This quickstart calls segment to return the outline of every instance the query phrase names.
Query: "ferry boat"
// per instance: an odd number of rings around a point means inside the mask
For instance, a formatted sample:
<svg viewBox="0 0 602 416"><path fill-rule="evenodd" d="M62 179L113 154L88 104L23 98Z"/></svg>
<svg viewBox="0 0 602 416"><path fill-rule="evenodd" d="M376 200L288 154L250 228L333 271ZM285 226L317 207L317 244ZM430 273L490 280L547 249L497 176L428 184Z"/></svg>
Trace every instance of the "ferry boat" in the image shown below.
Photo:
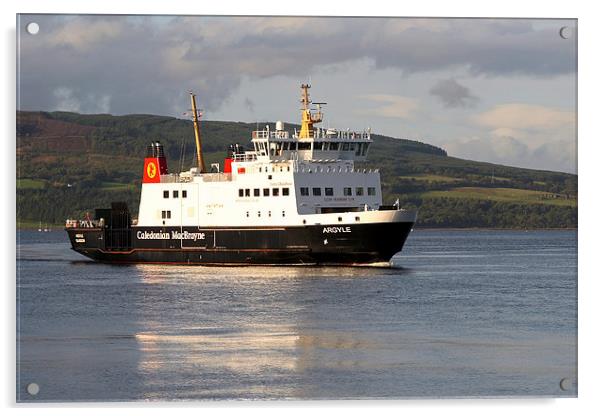
<svg viewBox="0 0 602 416"><path fill-rule="evenodd" d="M417 217L416 211L403 209L398 205L383 205L379 170L358 168L354 164L366 160L372 141L370 131L355 132L315 127L323 118L321 103L312 103L309 97L309 85L301 84L301 128L290 133L279 120L271 130L268 125L262 130L252 131L251 151L237 144L231 144L222 167L215 163L207 170L203 158L200 128L200 113L196 107L196 96L191 92L192 115L196 144L196 166L179 173L170 173L162 144L157 142L149 144L145 160L138 217L134 220L125 202L115 202L108 208L96 209L94 217L81 220L67 220L66 228L73 250L97 261L113 263L156 263L197 265L387 265L395 254L401 251Z"/></svg>

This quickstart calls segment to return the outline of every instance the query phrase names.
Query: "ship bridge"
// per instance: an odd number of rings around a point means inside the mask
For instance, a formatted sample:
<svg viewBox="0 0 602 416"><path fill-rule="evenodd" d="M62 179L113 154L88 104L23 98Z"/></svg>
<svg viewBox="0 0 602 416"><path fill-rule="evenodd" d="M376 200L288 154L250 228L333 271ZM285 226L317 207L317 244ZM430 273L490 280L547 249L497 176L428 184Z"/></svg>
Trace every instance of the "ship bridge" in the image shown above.
<svg viewBox="0 0 602 416"><path fill-rule="evenodd" d="M358 132L344 131L333 129L314 129L310 137L301 137L297 130L292 134L284 130L282 122L276 122L276 130L270 130L268 125L264 130L253 131L251 141L254 149L243 154L234 154L234 160L241 161L252 159L260 159L272 161L293 160L318 162L325 161L331 162L345 160L362 161L366 160L369 148L372 142L369 131Z"/></svg>
<svg viewBox="0 0 602 416"><path fill-rule="evenodd" d="M296 128L292 134L284 129L284 123L280 121L276 122L275 129L271 131L268 125L262 130L252 131L252 140L253 150L242 153L232 151L233 161L250 161L254 160L269 161L280 161L287 160L321 162L348 161L365 161L372 141L370 135L370 130L361 132L343 131L331 128L326 129L313 127L324 119L321 107L327 103L312 102L309 97L309 91L310 85L304 84L301 87L301 127L299 132ZM311 104L315 105L315 109L310 108Z"/></svg>

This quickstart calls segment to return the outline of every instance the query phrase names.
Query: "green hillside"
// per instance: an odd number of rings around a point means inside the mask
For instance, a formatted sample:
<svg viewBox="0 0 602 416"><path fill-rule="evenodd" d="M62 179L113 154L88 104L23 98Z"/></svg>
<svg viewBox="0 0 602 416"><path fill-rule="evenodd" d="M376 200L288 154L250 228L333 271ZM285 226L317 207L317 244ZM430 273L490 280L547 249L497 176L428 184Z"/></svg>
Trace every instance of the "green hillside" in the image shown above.
<svg viewBox="0 0 602 416"><path fill-rule="evenodd" d="M85 115L63 112L18 112L17 120L17 220L24 223L44 222L62 224L65 218L77 216L116 200L126 200L133 211L137 210L143 159L149 142L158 140L164 144L170 168L176 171L193 165L195 147L191 122L171 117L148 115L113 116L109 115ZM391 204L398 198L403 206L420 208L418 226L433 227L567 228L577 226L577 176L568 174L510 167L449 157L444 150L421 142L393 138L374 134L374 143L365 167L380 168L385 202ZM222 162L228 145L237 142L247 146L252 131L259 127L256 123L204 121L202 131L206 163Z"/></svg>

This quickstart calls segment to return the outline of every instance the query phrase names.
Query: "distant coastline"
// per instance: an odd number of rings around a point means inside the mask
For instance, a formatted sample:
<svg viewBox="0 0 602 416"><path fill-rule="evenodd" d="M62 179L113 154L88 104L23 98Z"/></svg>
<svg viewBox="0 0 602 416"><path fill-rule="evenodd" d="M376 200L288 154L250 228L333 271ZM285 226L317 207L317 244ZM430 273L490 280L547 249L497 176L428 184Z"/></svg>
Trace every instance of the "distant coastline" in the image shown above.
<svg viewBox="0 0 602 416"><path fill-rule="evenodd" d="M122 116L81 114L65 112L27 112L17 112L17 219L35 229L39 223L62 223L65 218L83 218L97 207L109 207L112 201L125 201L132 211L139 205L141 174L140 155L145 153L150 137L160 138L165 147L169 167L177 169L190 167L195 154L194 140L190 140L191 121L170 117L150 115L134 115ZM443 149L423 142L385 136L372 133L373 142L367 162L358 163L357 169L380 169L384 204L392 205L397 199L401 207L419 210L417 229L568 229L577 227L578 196L577 175L565 173L513 167L450 157ZM228 145L236 141L246 146L257 123L218 121L203 121L204 155L208 164L223 163ZM287 124L291 129L298 125Z"/></svg>

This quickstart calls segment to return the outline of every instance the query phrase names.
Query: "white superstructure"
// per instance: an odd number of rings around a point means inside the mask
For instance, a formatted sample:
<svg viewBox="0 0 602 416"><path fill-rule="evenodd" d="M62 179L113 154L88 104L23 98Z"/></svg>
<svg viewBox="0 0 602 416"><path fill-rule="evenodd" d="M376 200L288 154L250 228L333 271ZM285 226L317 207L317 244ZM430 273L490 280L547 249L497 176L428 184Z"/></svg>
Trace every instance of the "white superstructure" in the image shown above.
<svg viewBox="0 0 602 416"><path fill-rule="evenodd" d="M370 131L356 132L314 128L312 124L321 121L321 113L312 113L305 107L312 125L292 133L285 131L282 122L276 122L276 130L270 130L268 126L252 133L252 150L245 151L236 146L225 163L226 172L201 173L197 167L178 174L161 174L159 183L143 183L138 222L138 226L242 226L328 224L369 221L393 214L386 211L377 214L382 201L379 169L355 169L355 161L365 161L372 143Z"/></svg>

